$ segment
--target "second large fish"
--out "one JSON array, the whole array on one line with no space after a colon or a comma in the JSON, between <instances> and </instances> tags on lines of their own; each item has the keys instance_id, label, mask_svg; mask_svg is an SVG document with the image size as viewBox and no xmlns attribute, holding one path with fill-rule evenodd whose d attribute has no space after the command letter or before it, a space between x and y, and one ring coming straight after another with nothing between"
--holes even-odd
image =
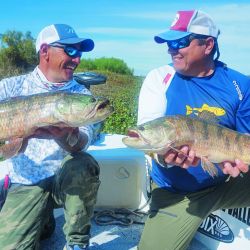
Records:
<instances>
[{"instance_id":1,"label":"second large fish","mask_svg":"<svg viewBox=\"0 0 250 250\"><path fill-rule=\"evenodd\" d=\"M147 153L165 154L170 148L175 149L183 145L187 145L196 152L196 155L201 158L201 164L204 170L208 172L212 176L216 176L218 173L216 168L213 163L220 163L226 161L233 161L236 159L240 159L247 164L250 164L250 136L243 134L237 132L209 121L198 118L193 118L186 116L176 115L178 116L170 116L162 117L128 130L128 136L123 138L123 143L127 146L141 150Z\"/></svg>"}]
</instances>

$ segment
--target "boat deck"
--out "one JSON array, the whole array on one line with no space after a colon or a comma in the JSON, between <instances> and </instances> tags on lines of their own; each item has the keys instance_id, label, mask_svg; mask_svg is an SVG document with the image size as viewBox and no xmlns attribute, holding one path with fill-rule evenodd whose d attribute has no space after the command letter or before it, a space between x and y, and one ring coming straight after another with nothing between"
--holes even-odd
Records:
<instances>
[{"instance_id":1,"label":"boat deck","mask_svg":"<svg viewBox=\"0 0 250 250\"><path fill-rule=\"evenodd\" d=\"M114 225L98 225L93 218L92 225L90 247L91 250L136 250L136 247L140 239L141 233L143 229L143 225L139 224L133 224L128 226ZM62 229L64 222L64 217L62 209L55 210L56 224L56 229L53 235L48 239L41 242L41 250L62 250L65 244L65 238ZM188 249L189 250L209 250L197 240L193 239ZM141 222L145 219L140 219Z\"/></svg>"},{"instance_id":2,"label":"boat deck","mask_svg":"<svg viewBox=\"0 0 250 250\"><path fill-rule=\"evenodd\" d=\"M112 209L108 211L117 211L116 207L134 207L133 212L136 208L144 212L148 210L146 194L147 184L147 180L145 161L145 157L143 153L136 150L128 149L122 142L123 135L117 135L101 134L100 139L93 145L89 147L88 152L93 155L100 164L101 169L101 173L100 177L101 181L97 202L97 207L94 218L99 213L105 210L100 207L112 206ZM101 225L97 224L95 219L92 219L92 225L90 247L91 250L136 250L143 228L143 224L132 224L127 226L114 224L106 225ZM63 209L56 209L55 214L57 224L56 229L51 238L42 242L42 250L61 250L65 244L65 239L62 229L64 222ZM188 250L206 250L208 249L194 238ZM141 217L128 215L132 220L137 222L144 223L146 216ZM104 216L102 219L106 220L111 219ZM114 185L117 188L113 189Z\"/></svg>"}]
</instances>

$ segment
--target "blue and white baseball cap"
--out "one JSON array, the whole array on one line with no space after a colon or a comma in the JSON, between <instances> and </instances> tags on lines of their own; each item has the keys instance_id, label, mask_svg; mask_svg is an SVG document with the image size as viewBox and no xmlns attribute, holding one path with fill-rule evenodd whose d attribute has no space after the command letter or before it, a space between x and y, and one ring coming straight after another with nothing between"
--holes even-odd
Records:
<instances>
[{"instance_id":1,"label":"blue and white baseball cap","mask_svg":"<svg viewBox=\"0 0 250 250\"><path fill-rule=\"evenodd\" d=\"M178 11L176 14L175 18L170 27L169 30L166 31L155 36L154 39L157 43L163 43L167 41L176 40L180 39L191 34L198 34L202 35L211 36L215 38L218 38L220 31L219 31L211 17L207 14L201 11L197 10L187 10L183 11Z\"/></svg>"},{"instance_id":2,"label":"blue and white baseball cap","mask_svg":"<svg viewBox=\"0 0 250 250\"><path fill-rule=\"evenodd\" d=\"M54 24L48 26L41 30L41 31L38 35L36 42L36 52L38 52L39 51L42 44L51 44L57 42L55 43L68 44L74 44L81 43L82 46L81 51L86 52L93 50L94 46L94 42L92 39L84 38L79 38L75 31L71 26L64 24Z\"/></svg>"}]
</instances>

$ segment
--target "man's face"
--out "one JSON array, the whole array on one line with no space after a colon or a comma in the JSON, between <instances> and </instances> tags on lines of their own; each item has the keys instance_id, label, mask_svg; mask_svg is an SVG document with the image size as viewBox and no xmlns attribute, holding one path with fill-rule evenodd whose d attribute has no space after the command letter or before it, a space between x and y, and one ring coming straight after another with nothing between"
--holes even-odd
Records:
<instances>
[{"instance_id":1,"label":"man's face","mask_svg":"<svg viewBox=\"0 0 250 250\"><path fill-rule=\"evenodd\" d=\"M73 79L73 74L80 62L81 53L80 53L73 57L68 55L65 51L65 49L61 47L51 46L49 44L48 53L48 72L47 70L48 75L47 79L53 82L64 82ZM80 45L79 44L75 44L73 45L69 45L73 47L73 48L80 49Z\"/></svg>"},{"instance_id":2,"label":"man's face","mask_svg":"<svg viewBox=\"0 0 250 250\"><path fill-rule=\"evenodd\" d=\"M204 76L204 72L206 72L208 63L210 63L211 59L212 58L208 56L211 50L207 48L207 44L205 39L203 43L202 43L197 39L193 39L187 47L176 49L170 46L169 47L168 52L171 56L173 64L173 66L177 72L183 75L188 76ZM209 39L213 39L211 38L206 38Z\"/></svg>"}]
</instances>

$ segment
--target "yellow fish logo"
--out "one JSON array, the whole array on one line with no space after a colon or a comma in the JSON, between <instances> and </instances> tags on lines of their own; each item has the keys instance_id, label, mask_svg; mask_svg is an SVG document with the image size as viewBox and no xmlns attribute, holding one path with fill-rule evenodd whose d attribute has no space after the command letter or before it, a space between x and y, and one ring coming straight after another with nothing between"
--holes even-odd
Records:
<instances>
[{"instance_id":1,"label":"yellow fish logo","mask_svg":"<svg viewBox=\"0 0 250 250\"><path fill-rule=\"evenodd\" d=\"M222 116L226 113L224 109L216 107L211 107L206 104L203 104L201 108L193 108L188 105L186 105L186 115L189 115L193 113L197 115L197 114L202 112L205 111L210 112L217 116Z\"/></svg>"}]
</instances>

